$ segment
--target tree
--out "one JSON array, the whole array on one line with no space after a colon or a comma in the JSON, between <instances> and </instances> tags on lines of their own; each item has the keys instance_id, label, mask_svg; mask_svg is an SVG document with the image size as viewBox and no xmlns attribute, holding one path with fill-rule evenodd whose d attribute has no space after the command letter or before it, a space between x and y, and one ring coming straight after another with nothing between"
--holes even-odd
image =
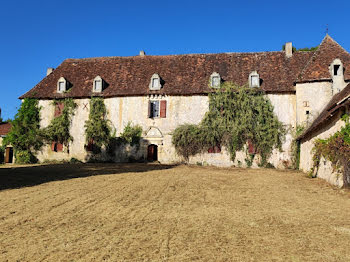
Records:
<instances>
[{"instance_id":1,"label":"tree","mask_svg":"<svg viewBox=\"0 0 350 262\"><path fill-rule=\"evenodd\" d=\"M42 136L40 128L40 109L37 99L24 99L24 100L15 116L14 120L11 121L12 127L10 131L5 138L3 142L4 146L11 144L15 150L16 156L16 162L31 162L35 159L34 156L34 152L40 149L43 144L42 140ZM25 159L21 159L22 154L26 156Z\"/></svg>"}]
</instances>

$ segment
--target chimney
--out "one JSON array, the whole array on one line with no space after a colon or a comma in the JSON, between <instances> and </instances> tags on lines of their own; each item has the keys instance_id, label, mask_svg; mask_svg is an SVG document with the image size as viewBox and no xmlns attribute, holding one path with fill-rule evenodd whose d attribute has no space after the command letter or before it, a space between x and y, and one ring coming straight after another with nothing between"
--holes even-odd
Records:
<instances>
[{"instance_id":1,"label":"chimney","mask_svg":"<svg viewBox=\"0 0 350 262\"><path fill-rule=\"evenodd\" d=\"M146 55L145 51L141 50L139 53L140 56L142 57Z\"/></svg>"},{"instance_id":2,"label":"chimney","mask_svg":"<svg viewBox=\"0 0 350 262\"><path fill-rule=\"evenodd\" d=\"M288 58L292 57L293 49L292 42L287 42L285 45L285 54L287 58Z\"/></svg>"},{"instance_id":3,"label":"chimney","mask_svg":"<svg viewBox=\"0 0 350 262\"><path fill-rule=\"evenodd\" d=\"M53 72L54 70L54 68L47 68L47 76Z\"/></svg>"}]
</instances>

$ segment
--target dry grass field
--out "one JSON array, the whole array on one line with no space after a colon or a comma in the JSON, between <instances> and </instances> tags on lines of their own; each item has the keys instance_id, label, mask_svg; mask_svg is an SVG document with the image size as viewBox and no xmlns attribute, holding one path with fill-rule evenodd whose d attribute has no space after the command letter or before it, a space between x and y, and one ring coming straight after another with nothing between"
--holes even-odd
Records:
<instances>
[{"instance_id":1,"label":"dry grass field","mask_svg":"<svg viewBox=\"0 0 350 262\"><path fill-rule=\"evenodd\" d=\"M84 164L70 165L59 165L9 168L5 167L0 168L0 261L350 261L350 192L334 188L319 179L310 179L301 173L289 171L242 169L222 169L211 167L148 165L144 164Z\"/></svg>"}]
</instances>

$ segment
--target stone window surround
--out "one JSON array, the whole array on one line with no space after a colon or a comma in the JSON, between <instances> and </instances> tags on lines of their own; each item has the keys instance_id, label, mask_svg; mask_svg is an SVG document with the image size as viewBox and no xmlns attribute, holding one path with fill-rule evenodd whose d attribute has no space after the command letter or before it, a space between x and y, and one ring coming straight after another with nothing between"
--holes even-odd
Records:
<instances>
[{"instance_id":1,"label":"stone window surround","mask_svg":"<svg viewBox=\"0 0 350 262\"><path fill-rule=\"evenodd\" d=\"M57 93L63 93L67 91L67 81L64 77L60 77L58 81L57 82ZM64 83L64 90L60 90L60 83L64 82L62 83Z\"/></svg>"},{"instance_id":2,"label":"stone window surround","mask_svg":"<svg viewBox=\"0 0 350 262\"><path fill-rule=\"evenodd\" d=\"M149 89L152 90L160 90L162 86L161 85L160 76L156 73L152 75L151 80L149 85ZM156 80L158 85L155 87L153 86L154 80Z\"/></svg>"},{"instance_id":3,"label":"stone window surround","mask_svg":"<svg viewBox=\"0 0 350 262\"><path fill-rule=\"evenodd\" d=\"M256 70L252 71L249 75L248 82L249 80L249 87L252 88L259 88L260 86L260 77ZM253 85L252 80L253 77L257 77L258 79L259 80L257 85Z\"/></svg>"},{"instance_id":4,"label":"stone window surround","mask_svg":"<svg viewBox=\"0 0 350 262\"><path fill-rule=\"evenodd\" d=\"M98 93L102 92L103 90L104 83L103 79L99 76L96 76L93 81L93 92ZM96 86L96 82L99 81L101 81L101 86L99 90L97 90Z\"/></svg>"},{"instance_id":5,"label":"stone window surround","mask_svg":"<svg viewBox=\"0 0 350 262\"><path fill-rule=\"evenodd\" d=\"M219 85L219 86L214 86L213 79L216 77L220 78L219 79L219 84L220 82L221 84L221 78L219 73L215 72L213 72L210 77L210 86L213 88L218 88L220 87L220 84Z\"/></svg>"},{"instance_id":6,"label":"stone window surround","mask_svg":"<svg viewBox=\"0 0 350 262\"><path fill-rule=\"evenodd\" d=\"M332 63L330 65L329 70L332 77L343 77L343 74L344 70L343 65L340 59L336 58L337 59L334 59ZM337 71L337 75L333 74L335 73L334 70L334 66L335 66L338 65L339 67Z\"/></svg>"}]
</instances>

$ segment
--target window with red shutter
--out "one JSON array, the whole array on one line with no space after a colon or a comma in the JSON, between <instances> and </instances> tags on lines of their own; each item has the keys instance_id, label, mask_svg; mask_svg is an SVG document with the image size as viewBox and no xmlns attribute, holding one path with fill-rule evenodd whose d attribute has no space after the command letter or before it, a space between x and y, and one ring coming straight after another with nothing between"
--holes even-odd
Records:
<instances>
[{"instance_id":1,"label":"window with red shutter","mask_svg":"<svg viewBox=\"0 0 350 262\"><path fill-rule=\"evenodd\" d=\"M61 114L62 116L64 105L63 103L57 103L55 106L55 112L54 117L59 117Z\"/></svg>"},{"instance_id":2,"label":"window with red shutter","mask_svg":"<svg viewBox=\"0 0 350 262\"><path fill-rule=\"evenodd\" d=\"M62 144L58 142L52 142L51 146L51 150L55 152L62 152L63 150L63 144Z\"/></svg>"},{"instance_id":3,"label":"window with red shutter","mask_svg":"<svg viewBox=\"0 0 350 262\"><path fill-rule=\"evenodd\" d=\"M248 140L248 153L251 154L256 154L256 150L254 145L251 140Z\"/></svg>"},{"instance_id":4,"label":"window with red shutter","mask_svg":"<svg viewBox=\"0 0 350 262\"><path fill-rule=\"evenodd\" d=\"M211 147L208 149L208 153L221 153L221 146L222 145L218 144L215 146Z\"/></svg>"},{"instance_id":5,"label":"window with red shutter","mask_svg":"<svg viewBox=\"0 0 350 262\"><path fill-rule=\"evenodd\" d=\"M166 100L162 100L161 102L160 100L160 117L162 118L166 118L166 108L167 102Z\"/></svg>"}]
</instances>

